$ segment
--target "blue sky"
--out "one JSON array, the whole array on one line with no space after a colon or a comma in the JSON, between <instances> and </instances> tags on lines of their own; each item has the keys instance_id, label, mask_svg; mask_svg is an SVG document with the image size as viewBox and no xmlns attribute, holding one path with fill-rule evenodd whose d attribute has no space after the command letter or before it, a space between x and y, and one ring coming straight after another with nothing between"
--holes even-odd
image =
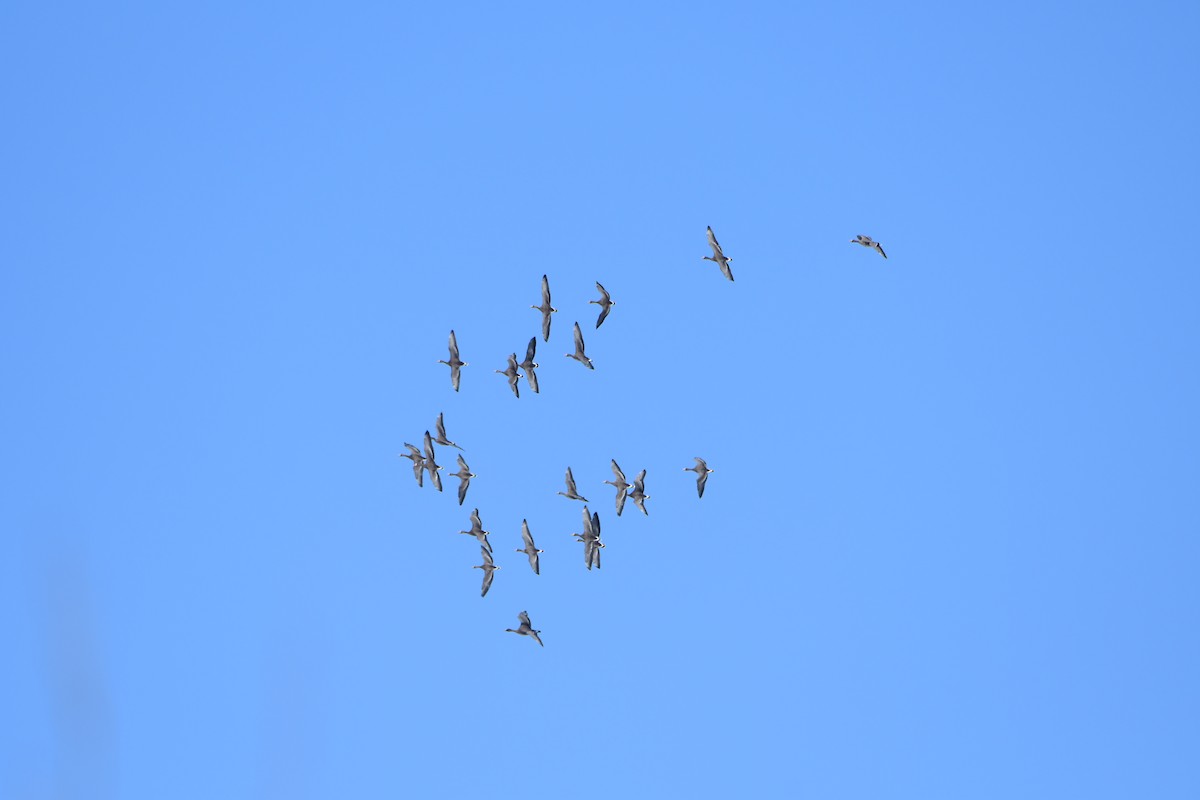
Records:
<instances>
[{"instance_id":1,"label":"blue sky","mask_svg":"<svg viewBox=\"0 0 1200 800\"><path fill-rule=\"evenodd\" d=\"M0 320L5 399L0 576L0 795L14 798L811 796L829 798L1196 797L1200 647L1196 635L1200 457L1196 237L1198 16L1196 4L1011 4L955 9L933 4L616 4L584 9L559 4L188 6L12 3L0 11L0 97L4 100ZM416 484L399 452L442 413L476 474L465 506ZM497 370L538 331L538 282L548 273L558 309L550 344L538 343L542 394L513 399ZM568 464L604 525L604 569L588 573L576 541L581 506L556 495ZM648 473L649 515L613 513L608 460ZM481 600L476 543L456 533L478 505L503 569ZM439 360L452 327L469 362L456 395ZM702 258L708 224L733 258L734 284ZM540 577L516 554L522 517L544 551ZM563 358L579 319L595 372ZM699 454L716 470L701 501L685 468ZM527 608L546 646L503 632ZM619 303L597 332L594 281ZM889 259L848 243L860 232L882 241Z\"/></svg>"}]
</instances>

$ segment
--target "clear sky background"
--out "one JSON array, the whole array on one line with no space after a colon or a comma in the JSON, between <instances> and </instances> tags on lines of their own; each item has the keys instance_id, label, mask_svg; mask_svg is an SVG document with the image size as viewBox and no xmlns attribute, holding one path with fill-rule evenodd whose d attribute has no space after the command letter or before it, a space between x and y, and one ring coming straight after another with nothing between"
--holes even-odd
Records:
<instances>
[{"instance_id":1,"label":"clear sky background","mask_svg":"<svg viewBox=\"0 0 1200 800\"><path fill-rule=\"evenodd\" d=\"M1194 3L1070 4L567 4L105 4L7 2L0 13L3 473L0 487L0 795L7 798L642 797L1199 797L1200 425L1197 210L1200 6ZM417 441L441 411L476 474L465 505L414 482L401 444ZM539 278L548 273L558 309L550 344L538 343L542 394L513 398L497 370L538 331ZM582 505L557 496L568 464L604 523L604 569L588 572L576 541ZM609 459L648 473L649 514L614 515ZM478 545L458 533L478 505L503 569L481 600ZM456 395L441 360L453 327L469 364ZM733 258L734 284L703 260L708 224ZM523 517L544 551L541 577L516 552ZM580 320L595 372L562 357ZM594 281L605 283L618 304L597 332ZM526 608L546 645L503 633ZM716 469L701 501L687 467L696 455ZM890 259L848 243L858 233L881 240Z\"/></svg>"}]
</instances>

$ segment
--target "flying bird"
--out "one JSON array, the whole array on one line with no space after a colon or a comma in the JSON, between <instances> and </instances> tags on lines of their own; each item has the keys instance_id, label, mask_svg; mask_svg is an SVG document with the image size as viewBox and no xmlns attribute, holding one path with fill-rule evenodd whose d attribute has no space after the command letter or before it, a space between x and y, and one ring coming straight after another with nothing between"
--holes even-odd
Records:
<instances>
[{"instance_id":1,"label":"flying bird","mask_svg":"<svg viewBox=\"0 0 1200 800\"><path fill-rule=\"evenodd\" d=\"M703 256L704 260L708 260L713 261L718 264L722 272L730 281L734 281L729 265L732 259L725 256L722 249L715 236L710 225L707 229L707 238L710 246L714 252L714 256Z\"/></svg>"},{"instance_id":2,"label":"flying bird","mask_svg":"<svg viewBox=\"0 0 1200 800\"><path fill-rule=\"evenodd\" d=\"M578 322L575 322L574 329L574 334L575 352L563 354L567 357L573 358L590 369L594 369L592 362L586 355L584 351L584 343L581 331Z\"/></svg>"},{"instance_id":3,"label":"flying bird","mask_svg":"<svg viewBox=\"0 0 1200 800\"><path fill-rule=\"evenodd\" d=\"M616 507L617 515L620 516L626 501L627 495L627 489L632 485L627 483L624 474L617 464L614 458L611 462L611 467L616 481L605 481L606 484L614 486L617 490L616 501Z\"/></svg>"},{"instance_id":4,"label":"flying bird","mask_svg":"<svg viewBox=\"0 0 1200 800\"><path fill-rule=\"evenodd\" d=\"M449 347L450 361L439 360L438 363L445 364L450 367L452 385L455 391L459 391L460 377L460 367L468 365L468 362L461 361L455 333L452 329L449 336Z\"/></svg>"},{"instance_id":5,"label":"flying bird","mask_svg":"<svg viewBox=\"0 0 1200 800\"><path fill-rule=\"evenodd\" d=\"M704 459L695 456L696 466L689 468L684 468L684 471L693 471L697 473L697 488L699 497L702 499L708 475L715 471L708 467Z\"/></svg>"},{"instance_id":6,"label":"flying bird","mask_svg":"<svg viewBox=\"0 0 1200 800\"><path fill-rule=\"evenodd\" d=\"M606 546L600 539L600 525L598 513L590 513L586 505L582 512L584 527L584 532L574 534L575 538L585 545L585 563L590 572L593 566L600 569L600 549Z\"/></svg>"},{"instance_id":7,"label":"flying bird","mask_svg":"<svg viewBox=\"0 0 1200 800\"><path fill-rule=\"evenodd\" d=\"M507 376L508 383L515 396L519 399L519 392L517 382L520 376L518 372L515 352L508 357L508 367L504 370L494 370L494 372Z\"/></svg>"},{"instance_id":8,"label":"flying bird","mask_svg":"<svg viewBox=\"0 0 1200 800\"><path fill-rule=\"evenodd\" d=\"M635 505L648 517L648 513L643 502L651 496L644 493L644 482L646 474L646 470L644 469L635 477L633 487L628 493L629 497L634 500Z\"/></svg>"},{"instance_id":9,"label":"flying bird","mask_svg":"<svg viewBox=\"0 0 1200 800\"><path fill-rule=\"evenodd\" d=\"M481 547L481 552L484 564L472 566L475 568L483 570L484 574L482 584L481 597L485 597L492 584L495 570L501 569L501 567L495 565L491 554L486 547Z\"/></svg>"},{"instance_id":10,"label":"flying bird","mask_svg":"<svg viewBox=\"0 0 1200 800\"><path fill-rule=\"evenodd\" d=\"M856 243L868 248L872 248L878 252L887 260L887 256L880 244L868 236L857 235L855 239L850 240L851 243Z\"/></svg>"},{"instance_id":11,"label":"flying bird","mask_svg":"<svg viewBox=\"0 0 1200 800\"><path fill-rule=\"evenodd\" d=\"M482 526L478 508L475 508L470 517L472 524L471 530L461 531L458 533L474 536L488 552L492 552L492 548L487 538L490 532L483 529Z\"/></svg>"},{"instance_id":12,"label":"flying bird","mask_svg":"<svg viewBox=\"0 0 1200 800\"><path fill-rule=\"evenodd\" d=\"M572 500L579 500L584 502L588 502L586 498L578 494L575 481L570 466L566 471L565 479L568 492L558 492L556 493Z\"/></svg>"},{"instance_id":13,"label":"flying bird","mask_svg":"<svg viewBox=\"0 0 1200 800\"><path fill-rule=\"evenodd\" d=\"M409 443L405 443L404 446L409 449L409 453L397 454L402 457L409 458L413 463L414 476L420 486L423 487L423 481L425 466L425 461L420 449Z\"/></svg>"},{"instance_id":14,"label":"flying bird","mask_svg":"<svg viewBox=\"0 0 1200 800\"><path fill-rule=\"evenodd\" d=\"M457 462L460 468L458 472L450 473L451 476L460 478L460 485L458 491L458 499L460 507L463 504L471 479L478 476L470 472L469 468L462 455L457 455Z\"/></svg>"},{"instance_id":15,"label":"flying bird","mask_svg":"<svg viewBox=\"0 0 1200 800\"><path fill-rule=\"evenodd\" d=\"M532 629L531 623L526 611L522 611L519 615L520 624L518 629L506 629L506 632L512 632L520 635L531 636L541 646L545 647L539 637L541 631Z\"/></svg>"},{"instance_id":16,"label":"flying bird","mask_svg":"<svg viewBox=\"0 0 1200 800\"><path fill-rule=\"evenodd\" d=\"M611 306L616 304L611 299L609 292L597 281L596 286L601 293L601 299L589 301L589 304L596 304L601 306L601 312L596 323L597 330L604 321L610 312Z\"/></svg>"},{"instance_id":17,"label":"flying bird","mask_svg":"<svg viewBox=\"0 0 1200 800\"><path fill-rule=\"evenodd\" d=\"M530 387L535 393L539 393L538 382L537 376L535 370L539 365L533 361L536 349L536 336L531 338L527 346L527 350L524 361L519 366L524 371L524 375Z\"/></svg>"},{"instance_id":18,"label":"flying bird","mask_svg":"<svg viewBox=\"0 0 1200 800\"><path fill-rule=\"evenodd\" d=\"M536 575L540 575L539 562L539 554L545 551L536 548L528 526L527 521L523 519L522 524L522 536L525 546L523 549L517 549L516 552L526 553L528 557L529 563Z\"/></svg>"},{"instance_id":19,"label":"flying bird","mask_svg":"<svg viewBox=\"0 0 1200 800\"><path fill-rule=\"evenodd\" d=\"M454 447L461 450L461 446L447 439L444 421L444 413L439 413L436 422L436 437L434 441L440 445Z\"/></svg>"},{"instance_id":20,"label":"flying bird","mask_svg":"<svg viewBox=\"0 0 1200 800\"><path fill-rule=\"evenodd\" d=\"M429 473L434 485L439 492L443 491L442 483L439 471L443 468L437 464L434 457L434 452L430 433L427 430L424 435L424 467Z\"/></svg>"},{"instance_id":21,"label":"flying bird","mask_svg":"<svg viewBox=\"0 0 1200 800\"><path fill-rule=\"evenodd\" d=\"M542 302L541 306L529 306L534 309L539 310L542 314L542 330L545 342L548 342L551 324L551 314L559 311L550 305L550 292L547 275L543 275L541 284Z\"/></svg>"}]
</instances>

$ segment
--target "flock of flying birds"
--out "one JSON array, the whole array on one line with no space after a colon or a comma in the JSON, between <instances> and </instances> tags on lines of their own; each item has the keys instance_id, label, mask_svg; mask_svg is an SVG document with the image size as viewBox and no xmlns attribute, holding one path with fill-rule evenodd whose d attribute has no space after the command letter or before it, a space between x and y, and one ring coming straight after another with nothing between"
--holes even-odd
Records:
<instances>
[{"instance_id":1,"label":"flock of flying birds","mask_svg":"<svg viewBox=\"0 0 1200 800\"><path fill-rule=\"evenodd\" d=\"M406 442L407 453L399 454L411 460L416 481L423 487L426 472L437 491L442 492L441 466L437 464L434 444L463 449L447 437L443 414L439 413L435 424L436 438L425 430L423 449ZM601 524L598 512L589 512L586 498L579 494L571 468L567 467L565 478L567 491L556 493L569 499L585 502L582 512L583 531L572 535L584 546L585 563L588 570L601 567L600 550L606 546L601 540ZM645 491L646 469L641 470L630 484L614 458L611 467L615 480L604 482L616 489L615 509L620 517L627 499L632 499L637 508L648 515L644 502L650 497ZM509 354L506 369L493 371L505 376L514 395L519 398L518 380L523 377L532 391L539 393L535 358L537 339L535 335L528 343L524 360L518 364L515 353ZM473 536L480 545L483 563L472 567L483 571L481 597L487 595L499 566L494 563L492 546L488 540L490 532L483 528L478 507L470 514L471 528L459 533ZM544 341L548 342L551 328L551 315L559 310L552 307L548 278L543 274L541 284L542 304L529 306L542 314L541 328ZM449 359L437 362L449 366L452 387L456 393L460 389L461 368L470 364L461 360L455 332L449 334ZM539 554L545 551L536 547L526 519L522 521L522 538L524 547L514 551L526 555L533 573L540 574ZM733 260L726 255L709 226L706 237L714 255L702 258L715 262L729 281L734 280L729 264ZM462 454L457 454L458 471L447 475L459 478L458 503L463 505L471 480L475 478ZM585 345L578 321L574 325L574 352L563 354L591 369L595 368L585 352ZM683 470L695 472L698 496L702 499L708 477L713 471L701 457L695 457L695 465ZM600 298L589 302L601 308L595 327L599 329L615 304L607 290L597 281ZM519 628L505 631L533 638L541 646L540 631L533 629L527 611L518 614ZM858 235L851 242L876 250L886 259L886 254L880 244L868 236Z\"/></svg>"}]
</instances>

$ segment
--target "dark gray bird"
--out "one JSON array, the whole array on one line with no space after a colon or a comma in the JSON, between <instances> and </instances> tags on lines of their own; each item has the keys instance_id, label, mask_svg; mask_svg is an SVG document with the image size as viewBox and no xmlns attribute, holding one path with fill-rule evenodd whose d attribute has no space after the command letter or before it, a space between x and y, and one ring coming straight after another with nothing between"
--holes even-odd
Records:
<instances>
[{"instance_id":1,"label":"dark gray bird","mask_svg":"<svg viewBox=\"0 0 1200 800\"><path fill-rule=\"evenodd\" d=\"M449 347L450 361L439 360L438 363L447 364L450 368L452 385L455 391L459 391L460 377L460 368L469 364L460 360L459 351L455 333L452 329L449 336Z\"/></svg>"},{"instance_id":2,"label":"dark gray bird","mask_svg":"<svg viewBox=\"0 0 1200 800\"><path fill-rule=\"evenodd\" d=\"M414 476L420 486L423 487L423 479L425 466L425 462L420 450L415 446L409 443L405 443L405 447L409 449L410 453L405 453L397 454L402 457L409 458L413 463Z\"/></svg>"},{"instance_id":3,"label":"dark gray bird","mask_svg":"<svg viewBox=\"0 0 1200 800\"><path fill-rule=\"evenodd\" d=\"M590 572L593 566L600 569L600 549L606 546L600 539L600 525L598 513L590 513L586 505L583 512L584 532L573 534L577 540L585 544L585 562Z\"/></svg>"},{"instance_id":4,"label":"dark gray bird","mask_svg":"<svg viewBox=\"0 0 1200 800\"><path fill-rule=\"evenodd\" d=\"M541 646L545 647L539 637L541 631L532 629L530 620L526 611L522 611L519 615L520 624L518 629L506 629L506 632L512 632L518 634L532 637Z\"/></svg>"},{"instance_id":5,"label":"dark gray bird","mask_svg":"<svg viewBox=\"0 0 1200 800\"><path fill-rule=\"evenodd\" d=\"M708 475L715 471L708 467L704 459L695 456L696 466L689 468L684 468L684 471L693 471L697 473L697 486L699 498L702 498L704 491Z\"/></svg>"},{"instance_id":6,"label":"dark gray bird","mask_svg":"<svg viewBox=\"0 0 1200 800\"><path fill-rule=\"evenodd\" d=\"M567 467L565 479L568 492L558 492L556 493L569 499L587 502L588 499L578 494L575 481L570 467Z\"/></svg>"},{"instance_id":7,"label":"dark gray bird","mask_svg":"<svg viewBox=\"0 0 1200 800\"><path fill-rule=\"evenodd\" d=\"M444 413L439 413L436 422L436 437L434 441L440 445L454 447L461 450L461 446L447 439L444 422Z\"/></svg>"},{"instance_id":8,"label":"dark gray bird","mask_svg":"<svg viewBox=\"0 0 1200 800\"><path fill-rule=\"evenodd\" d=\"M533 361L536 349L536 336L531 338L527 346L527 350L524 361L519 366L524 371L524 375L530 387L535 393L539 393L538 382L537 376L535 370L540 366Z\"/></svg>"},{"instance_id":9,"label":"dark gray bird","mask_svg":"<svg viewBox=\"0 0 1200 800\"><path fill-rule=\"evenodd\" d=\"M435 461L431 435L427 430L424 435L424 467L429 473L432 481L439 492L443 490L441 478L439 472L442 468Z\"/></svg>"},{"instance_id":10,"label":"dark gray bird","mask_svg":"<svg viewBox=\"0 0 1200 800\"><path fill-rule=\"evenodd\" d=\"M616 479L615 481L605 481L606 484L614 486L617 490L616 501L616 507L617 515L620 516L626 501L627 495L627 489L632 485L627 483L624 474L617 464L614 458L611 462L611 467Z\"/></svg>"},{"instance_id":11,"label":"dark gray bird","mask_svg":"<svg viewBox=\"0 0 1200 800\"><path fill-rule=\"evenodd\" d=\"M722 272L730 281L734 281L729 265L732 259L725 256L721 247L717 240L710 225L707 229L707 238L710 246L714 252L714 256L703 256L704 260L708 260L713 261L718 264Z\"/></svg>"},{"instance_id":12,"label":"dark gray bird","mask_svg":"<svg viewBox=\"0 0 1200 800\"><path fill-rule=\"evenodd\" d=\"M478 508L475 508L470 517L472 524L471 530L461 531L458 533L474 536L488 552L492 552L492 548L487 538L490 532L483 529L480 518Z\"/></svg>"},{"instance_id":13,"label":"dark gray bird","mask_svg":"<svg viewBox=\"0 0 1200 800\"><path fill-rule=\"evenodd\" d=\"M494 372L507 376L508 383L515 396L519 398L519 392L517 382L520 376L518 372L515 352L508 357L508 367L504 370L494 370Z\"/></svg>"},{"instance_id":14,"label":"dark gray bird","mask_svg":"<svg viewBox=\"0 0 1200 800\"><path fill-rule=\"evenodd\" d=\"M566 353L565 356L573 358L590 369L594 369L592 362L586 355L584 351L584 343L581 331L578 322L575 322L574 329L574 333L575 353Z\"/></svg>"},{"instance_id":15,"label":"dark gray bird","mask_svg":"<svg viewBox=\"0 0 1200 800\"><path fill-rule=\"evenodd\" d=\"M597 330L609 314L611 307L616 304L611 299L609 292L597 281L596 286L601 293L601 299L589 301L589 304L597 304L601 306L601 312L596 323Z\"/></svg>"},{"instance_id":16,"label":"dark gray bird","mask_svg":"<svg viewBox=\"0 0 1200 800\"><path fill-rule=\"evenodd\" d=\"M635 477L633 487L628 494L635 504L648 517L648 513L643 502L651 496L644 493L644 482L646 474L646 470L644 469Z\"/></svg>"},{"instance_id":17,"label":"dark gray bird","mask_svg":"<svg viewBox=\"0 0 1200 800\"><path fill-rule=\"evenodd\" d=\"M871 248L879 252L886 260L887 256L880 244L868 236L857 235L855 239L850 240L851 243L856 243L868 248Z\"/></svg>"},{"instance_id":18,"label":"dark gray bird","mask_svg":"<svg viewBox=\"0 0 1200 800\"><path fill-rule=\"evenodd\" d=\"M458 499L460 506L463 504L471 479L478 476L470 472L469 468L462 455L457 455L457 462L460 468L458 472L450 473L451 476L456 477L460 479L460 485L458 491Z\"/></svg>"},{"instance_id":19,"label":"dark gray bird","mask_svg":"<svg viewBox=\"0 0 1200 800\"><path fill-rule=\"evenodd\" d=\"M526 553L528 557L529 563L535 574L540 575L539 562L539 554L545 551L536 548L528 526L527 521L523 519L522 524L522 536L525 546L523 549L517 549L516 552Z\"/></svg>"},{"instance_id":20,"label":"dark gray bird","mask_svg":"<svg viewBox=\"0 0 1200 800\"><path fill-rule=\"evenodd\" d=\"M481 597L485 597L492 584L495 570L501 569L501 567L495 565L491 554L486 547L481 547L481 552L484 564L472 566L475 568L483 570L484 574L482 584Z\"/></svg>"},{"instance_id":21,"label":"dark gray bird","mask_svg":"<svg viewBox=\"0 0 1200 800\"><path fill-rule=\"evenodd\" d=\"M547 342L550 334L551 320L551 314L559 311L550 305L550 292L547 275L543 275L541 284L542 302L541 306L529 306L534 309L539 310L542 314L542 330L545 342Z\"/></svg>"}]
</instances>

